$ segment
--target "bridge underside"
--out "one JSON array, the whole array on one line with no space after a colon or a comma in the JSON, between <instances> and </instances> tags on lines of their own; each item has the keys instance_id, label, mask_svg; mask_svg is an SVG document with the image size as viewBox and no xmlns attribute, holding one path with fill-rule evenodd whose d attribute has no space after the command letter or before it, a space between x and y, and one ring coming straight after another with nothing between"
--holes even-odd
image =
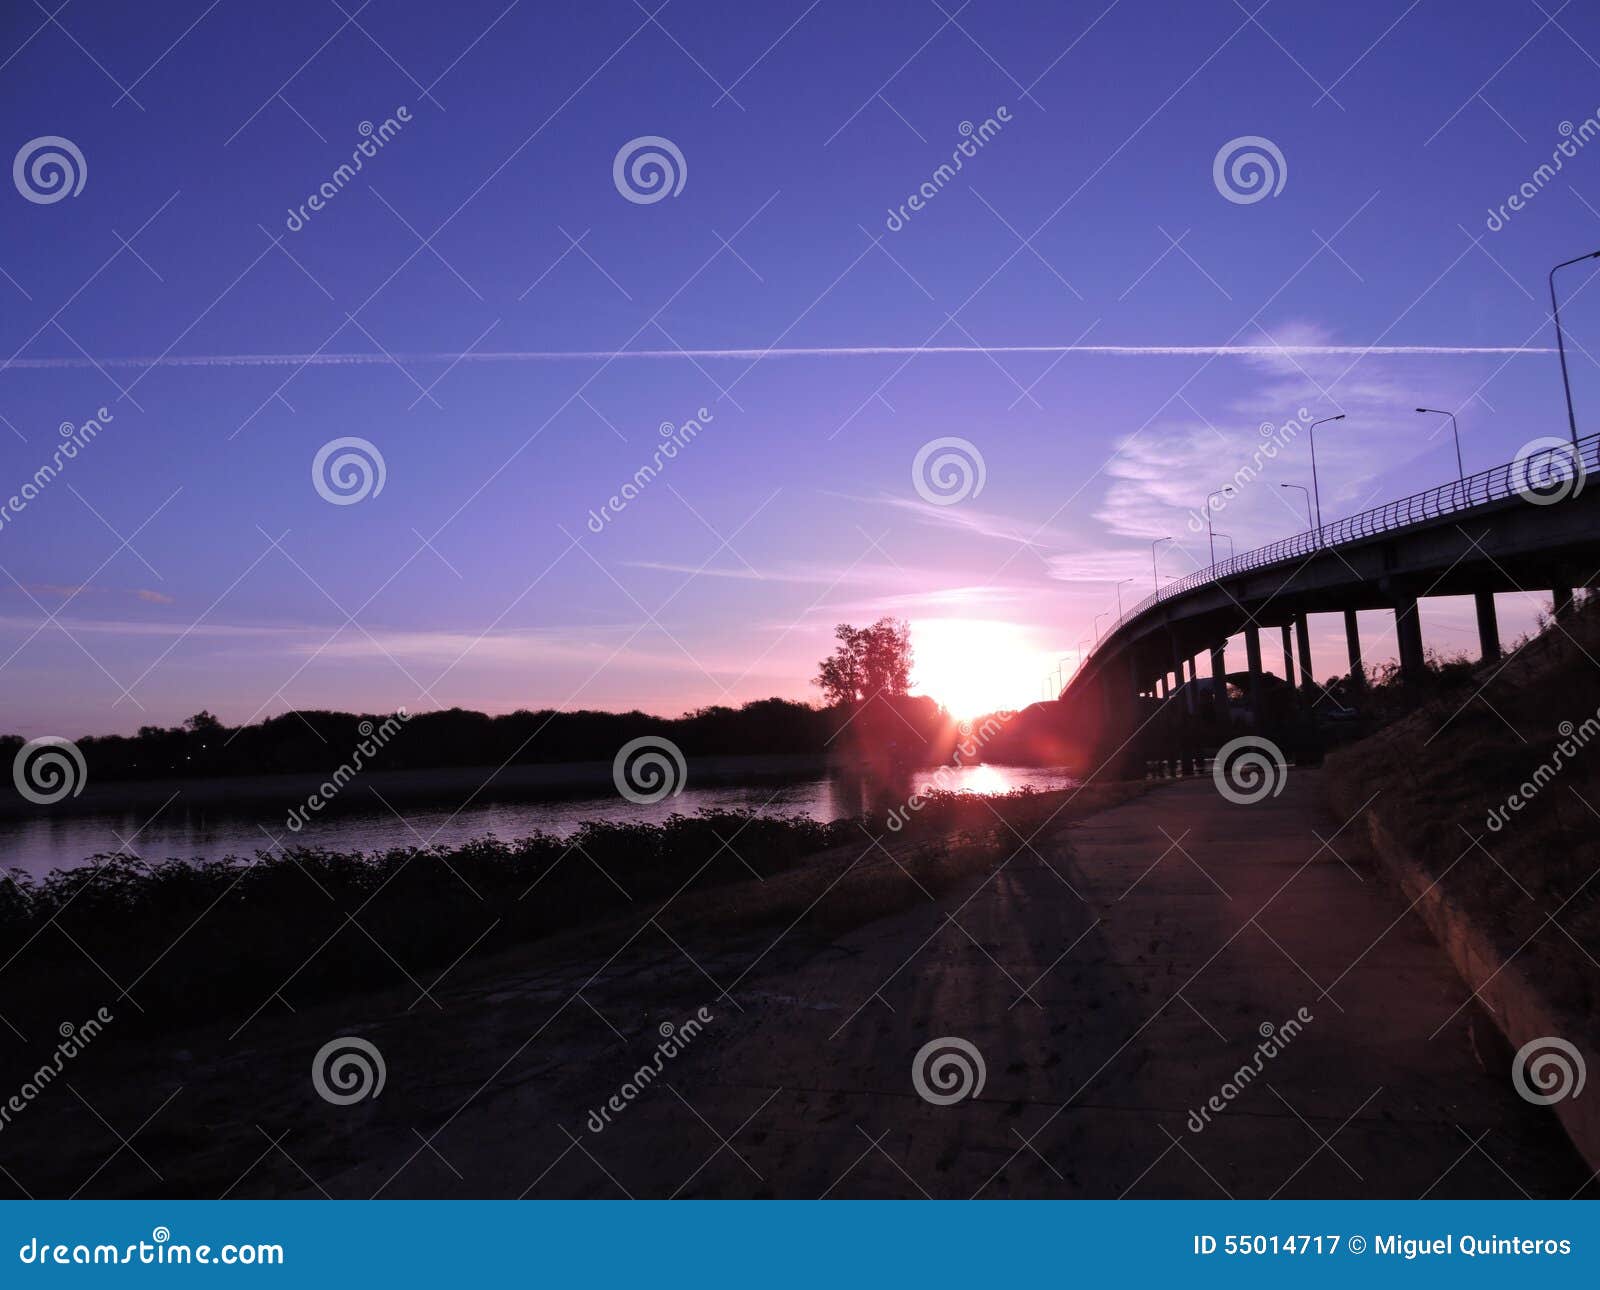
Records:
<instances>
[{"instance_id":1,"label":"bridge underside","mask_svg":"<svg viewBox=\"0 0 1600 1290\"><path fill-rule=\"evenodd\" d=\"M1305 711L1324 697L1311 667L1307 614L1344 613L1348 660L1321 674L1347 673L1354 687L1365 685L1356 611L1393 610L1403 680L1421 682L1427 671L1417 603L1431 596L1474 596L1482 656L1493 659L1501 654L1494 597L1497 592L1549 593L1558 618L1571 607L1573 588L1600 586L1600 485L1546 506L1514 496L1325 548L1310 547L1296 557L1206 581L1137 611L1108 635L1060 695L1067 726L1089 730L1087 760L1109 774L1138 774L1140 760L1177 758L1188 764L1197 753L1196 730L1224 739L1235 720L1283 727L1285 700L1304 726L1314 726ZM1286 687L1265 672L1261 629L1281 630ZM1209 653L1207 675L1244 683L1244 716L1229 700L1227 685L1201 684L1197 658ZM1227 670L1228 640L1243 633L1247 666L1243 673ZM1181 690L1183 701L1149 706L1148 698L1167 698Z\"/></svg>"}]
</instances>

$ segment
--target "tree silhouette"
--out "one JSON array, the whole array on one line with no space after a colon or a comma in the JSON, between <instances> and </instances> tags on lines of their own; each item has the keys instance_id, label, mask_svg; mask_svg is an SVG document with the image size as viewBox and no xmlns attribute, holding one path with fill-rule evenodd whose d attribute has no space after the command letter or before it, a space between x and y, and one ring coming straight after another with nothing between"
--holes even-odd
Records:
<instances>
[{"instance_id":1,"label":"tree silhouette","mask_svg":"<svg viewBox=\"0 0 1600 1290\"><path fill-rule=\"evenodd\" d=\"M913 657L908 622L886 617L865 628L856 628L848 624L838 624L834 634L838 642L832 654L821 661L814 684L820 686L830 706L850 706L876 696L901 697L908 694Z\"/></svg>"}]
</instances>

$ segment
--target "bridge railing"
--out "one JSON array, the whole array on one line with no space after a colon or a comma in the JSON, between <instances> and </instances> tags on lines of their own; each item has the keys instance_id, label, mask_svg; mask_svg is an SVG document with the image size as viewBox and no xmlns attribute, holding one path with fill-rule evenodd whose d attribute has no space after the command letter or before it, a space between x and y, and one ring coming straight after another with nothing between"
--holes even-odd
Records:
<instances>
[{"instance_id":1,"label":"bridge railing","mask_svg":"<svg viewBox=\"0 0 1600 1290\"><path fill-rule=\"evenodd\" d=\"M1120 615L1084 658L1091 660L1118 631L1162 603L1233 576L1269 566L1307 559L1320 551L1427 522L1520 495L1532 498L1551 498L1575 490L1572 481L1600 471L1600 433L1579 439L1576 445L1562 439L1507 463L1379 506L1210 565L1160 588Z\"/></svg>"}]
</instances>

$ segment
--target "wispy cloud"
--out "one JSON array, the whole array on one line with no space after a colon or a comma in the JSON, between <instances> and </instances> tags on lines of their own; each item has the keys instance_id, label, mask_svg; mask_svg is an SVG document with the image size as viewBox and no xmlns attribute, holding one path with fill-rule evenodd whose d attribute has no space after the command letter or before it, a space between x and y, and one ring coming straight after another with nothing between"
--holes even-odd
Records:
<instances>
[{"instance_id":1,"label":"wispy cloud","mask_svg":"<svg viewBox=\"0 0 1600 1290\"><path fill-rule=\"evenodd\" d=\"M1397 470L1423 454L1442 451L1448 438L1447 422L1424 423L1412 410L1422 389L1437 407L1465 407L1481 379L1474 365L1422 364L1419 370L1396 362L1393 348L1331 345L1322 325L1301 321L1276 325L1271 337L1282 344L1259 346L1248 363L1260 373L1260 381L1239 391L1220 407L1200 410L1186 400L1170 405L1167 417L1122 438L1105 472L1108 484L1094 514L1115 534L1148 540L1175 534L1203 564L1209 559L1203 518L1207 492L1238 481L1241 468L1251 481L1215 520L1215 528L1229 530L1240 549L1307 524L1301 495L1280 489L1279 484L1311 485L1306 420L1343 413L1348 419L1316 436L1324 517L1369 504L1383 493L1385 470ZM1274 428L1285 428L1271 457L1262 454ZM1425 355L1439 351L1412 347L1404 353Z\"/></svg>"},{"instance_id":2,"label":"wispy cloud","mask_svg":"<svg viewBox=\"0 0 1600 1290\"><path fill-rule=\"evenodd\" d=\"M464 658L477 662L552 665L567 663L592 667L596 655L671 670L698 671L697 663L672 648L655 651L626 646L614 655L610 638L634 633L632 625L513 629L482 633L452 630L420 630L371 627L364 631L350 624L338 629L322 624L265 625L208 621L139 620L65 616L54 621L75 636L104 636L129 640L171 638L185 641L222 643L256 652L338 660L397 660L405 663L447 665ZM48 624L36 616L0 615L0 633L30 635Z\"/></svg>"},{"instance_id":3,"label":"wispy cloud","mask_svg":"<svg viewBox=\"0 0 1600 1290\"><path fill-rule=\"evenodd\" d=\"M800 622L831 623L846 617L877 618L883 616L918 618L940 615L967 615L974 611L1028 604L1038 597L1038 588L1006 584L972 584L959 586L900 592L866 599L818 602L800 610ZM796 630L797 622L794 618L774 619L756 624L759 630L787 634Z\"/></svg>"},{"instance_id":4,"label":"wispy cloud","mask_svg":"<svg viewBox=\"0 0 1600 1290\"><path fill-rule=\"evenodd\" d=\"M175 599L166 593L146 588L120 588L78 584L30 583L19 585L22 592L34 597L77 598L94 595L131 596L147 603L161 605L175 604ZM3 589L14 593L18 593L18 585Z\"/></svg>"},{"instance_id":5,"label":"wispy cloud","mask_svg":"<svg viewBox=\"0 0 1600 1290\"><path fill-rule=\"evenodd\" d=\"M870 497L852 497L848 500L872 502L908 512L921 522L931 526L954 529L971 534L1037 548L1061 545L1071 540L1070 535L1049 525L1039 525L995 512L982 510L967 502L949 506L935 505L913 498L884 494Z\"/></svg>"}]
</instances>

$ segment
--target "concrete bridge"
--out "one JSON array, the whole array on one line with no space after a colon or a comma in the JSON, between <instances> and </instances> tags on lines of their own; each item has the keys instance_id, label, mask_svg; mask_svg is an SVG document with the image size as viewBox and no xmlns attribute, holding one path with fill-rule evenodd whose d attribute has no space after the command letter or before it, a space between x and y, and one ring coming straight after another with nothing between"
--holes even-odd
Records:
<instances>
[{"instance_id":1,"label":"concrete bridge","mask_svg":"<svg viewBox=\"0 0 1600 1290\"><path fill-rule=\"evenodd\" d=\"M1306 619L1309 613L1344 613L1349 674L1358 686L1364 677L1356 611L1386 609L1394 612L1403 677L1416 682L1426 669L1417 603L1428 596L1474 596L1482 657L1501 656L1494 594L1512 591L1548 591L1558 618L1571 610L1572 588L1600 582L1600 479L1600 434L1569 442L1552 440L1511 462L1383 505L1212 565L1162 588L1120 616L1060 693L1062 701L1081 712L1096 711L1108 731L1127 727L1138 698L1165 699L1183 686L1191 713L1196 700L1196 659L1209 652L1211 677L1226 677L1228 642L1242 634L1247 668L1247 698L1258 725L1265 707L1261 630L1280 631L1285 679L1294 687L1297 651L1302 694L1317 694ZM1227 722L1227 686L1214 684L1209 699ZM1324 675L1347 669L1324 666Z\"/></svg>"}]
</instances>

